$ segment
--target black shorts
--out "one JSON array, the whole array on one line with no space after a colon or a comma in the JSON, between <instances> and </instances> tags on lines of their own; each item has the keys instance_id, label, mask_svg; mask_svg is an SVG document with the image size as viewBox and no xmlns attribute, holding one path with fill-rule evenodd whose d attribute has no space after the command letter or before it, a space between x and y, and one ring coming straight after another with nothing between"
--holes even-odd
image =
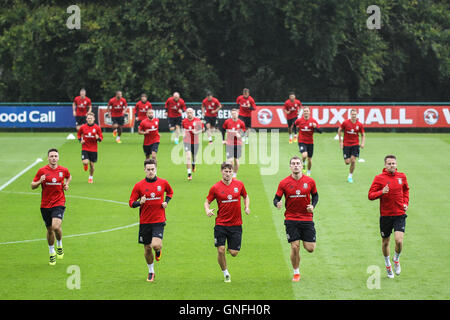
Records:
<instances>
[{"instance_id":1,"label":"black shorts","mask_svg":"<svg viewBox=\"0 0 450 320\"><path fill-rule=\"evenodd\" d=\"M316 233L313 221L303 221L285 220L284 224L285 224L286 233L287 239L289 243L300 240L308 242L316 242Z\"/></svg>"},{"instance_id":2,"label":"black shorts","mask_svg":"<svg viewBox=\"0 0 450 320\"><path fill-rule=\"evenodd\" d=\"M241 145L226 145L226 158L228 159L233 158L238 159L241 157L242 147Z\"/></svg>"},{"instance_id":3,"label":"black shorts","mask_svg":"<svg viewBox=\"0 0 450 320\"><path fill-rule=\"evenodd\" d=\"M293 118L291 119L287 119L288 127L294 126L295 127L294 125L296 120L297 120L297 118Z\"/></svg>"},{"instance_id":4,"label":"black shorts","mask_svg":"<svg viewBox=\"0 0 450 320\"><path fill-rule=\"evenodd\" d=\"M175 127L177 125L181 127L182 118L181 116L179 117L170 117L168 118L169 128Z\"/></svg>"},{"instance_id":5,"label":"black shorts","mask_svg":"<svg viewBox=\"0 0 450 320\"><path fill-rule=\"evenodd\" d=\"M312 158L314 149L314 144L312 144L298 143L299 147L299 152L302 153L307 152L307 156L310 158Z\"/></svg>"},{"instance_id":6,"label":"black shorts","mask_svg":"<svg viewBox=\"0 0 450 320\"><path fill-rule=\"evenodd\" d=\"M226 242L228 245L228 249L239 251L241 247L242 233L242 226L228 226L216 225L214 228L214 239L215 247L224 246Z\"/></svg>"},{"instance_id":7,"label":"black shorts","mask_svg":"<svg viewBox=\"0 0 450 320\"><path fill-rule=\"evenodd\" d=\"M199 148L199 144L192 144L184 142L184 148L185 152L191 151L190 152L192 153L194 157L196 156Z\"/></svg>"},{"instance_id":8,"label":"black shorts","mask_svg":"<svg viewBox=\"0 0 450 320\"><path fill-rule=\"evenodd\" d=\"M81 155L82 160L84 160L88 159L89 161L94 163L97 162L98 154L97 152L93 152L84 150L82 150L82 157Z\"/></svg>"},{"instance_id":9,"label":"black shorts","mask_svg":"<svg viewBox=\"0 0 450 320\"><path fill-rule=\"evenodd\" d=\"M86 116L78 116L74 117L76 118L76 124L77 126L81 126L81 125L86 123L87 122L86 120Z\"/></svg>"},{"instance_id":10,"label":"black shorts","mask_svg":"<svg viewBox=\"0 0 450 320\"><path fill-rule=\"evenodd\" d=\"M112 121L112 124L117 124L121 126L125 125L124 124L124 116L120 116L118 117L111 117Z\"/></svg>"},{"instance_id":11,"label":"black shorts","mask_svg":"<svg viewBox=\"0 0 450 320\"><path fill-rule=\"evenodd\" d=\"M244 122L246 129L251 128L251 117L247 117L239 115L238 118Z\"/></svg>"},{"instance_id":12,"label":"black shorts","mask_svg":"<svg viewBox=\"0 0 450 320\"><path fill-rule=\"evenodd\" d=\"M138 243L140 243L146 245L151 244L153 236L158 238L163 239L164 230L165 222L161 222L163 223L158 223L140 224L139 229L139 234Z\"/></svg>"},{"instance_id":13,"label":"black shorts","mask_svg":"<svg viewBox=\"0 0 450 320\"><path fill-rule=\"evenodd\" d=\"M143 145L143 150L146 156L148 156L152 154L152 152L153 152L157 153L158 151L159 146L159 142L157 142L150 145Z\"/></svg>"},{"instance_id":14,"label":"black shorts","mask_svg":"<svg viewBox=\"0 0 450 320\"><path fill-rule=\"evenodd\" d=\"M66 206L55 206L57 207L47 208L41 208L41 215L45 223L46 227L48 227L52 225L52 219L54 218L58 218L62 220L63 220L65 210Z\"/></svg>"},{"instance_id":15,"label":"black shorts","mask_svg":"<svg viewBox=\"0 0 450 320\"><path fill-rule=\"evenodd\" d=\"M205 123L209 123L212 127L215 127L216 125L217 117L209 117L205 116Z\"/></svg>"},{"instance_id":16,"label":"black shorts","mask_svg":"<svg viewBox=\"0 0 450 320\"><path fill-rule=\"evenodd\" d=\"M404 215L396 216L380 216L380 233L382 238L386 238L390 237L393 228L395 232L396 231L405 232L406 220L407 215L405 213Z\"/></svg>"},{"instance_id":17,"label":"black shorts","mask_svg":"<svg viewBox=\"0 0 450 320\"><path fill-rule=\"evenodd\" d=\"M343 149L343 155L344 159L347 159L353 156L357 158L359 157L360 147L359 145L355 145L353 146L344 146Z\"/></svg>"}]
</instances>

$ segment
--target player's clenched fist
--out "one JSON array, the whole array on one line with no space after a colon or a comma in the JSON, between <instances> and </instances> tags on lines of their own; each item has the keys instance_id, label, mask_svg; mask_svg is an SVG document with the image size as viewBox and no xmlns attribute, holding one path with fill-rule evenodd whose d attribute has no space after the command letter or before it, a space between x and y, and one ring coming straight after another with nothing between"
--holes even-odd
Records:
<instances>
[{"instance_id":1,"label":"player's clenched fist","mask_svg":"<svg viewBox=\"0 0 450 320\"><path fill-rule=\"evenodd\" d=\"M141 205L145 203L146 202L146 198L144 194L140 199L140 203Z\"/></svg>"},{"instance_id":2,"label":"player's clenched fist","mask_svg":"<svg viewBox=\"0 0 450 320\"><path fill-rule=\"evenodd\" d=\"M208 209L206 212L207 216L210 217L214 215L214 209Z\"/></svg>"},{"instance_id":3,"label":"player's clenched fist","mask_svg":"<svg viewBox=\"0 0 450 320\"><path fill-rule=\"evenodd\" d=\"M282 201L278 201L280 202L277 202L277 209L281 209L283 205Z\"/></svg>"}]
</instances>

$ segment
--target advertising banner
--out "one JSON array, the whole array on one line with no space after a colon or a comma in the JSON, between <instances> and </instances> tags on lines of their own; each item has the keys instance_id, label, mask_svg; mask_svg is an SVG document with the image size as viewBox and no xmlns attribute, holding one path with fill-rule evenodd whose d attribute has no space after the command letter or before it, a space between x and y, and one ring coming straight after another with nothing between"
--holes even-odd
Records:
<instances>
[{"instance_id":1,"label":"advertising banner","mask_svg":"<svg viewBox=\"0 0 450 320\"><path fill-rule=\"evenodd\" d=\"M450 128L450 106L429 106L423 105L419 106L415 105L410 106L364 105L365 106L351 105L342 106L338 105L328 105L326 106L311 106L311 116L316 119L321 127L328 128L338 127L343 121L350 118L350 113L351 109L356 109L358 113L358 120L368 128ZM287 119L282 106L257 106L252 116L252 127L257 128L287 128Z\"/></svg>"},{"instance_id":2,"label":"advertising banner","mask_svg":"<svg viewBox=\"0 0 450 320\"><path fill-rule=\"evenodd\" d=\"M75 127L75 120L71 106L2 106L0 109L0 128L60 128Z\"/></svg>"}]
</instances>

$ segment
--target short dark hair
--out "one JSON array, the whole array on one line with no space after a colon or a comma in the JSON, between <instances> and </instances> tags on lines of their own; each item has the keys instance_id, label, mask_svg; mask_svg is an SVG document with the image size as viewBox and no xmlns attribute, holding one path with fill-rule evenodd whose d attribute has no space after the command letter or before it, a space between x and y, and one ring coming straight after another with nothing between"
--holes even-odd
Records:
<instances>
[{"instance_id":1,"label":"short dark hair","mask_svg":"<svg viewBox=\"0 0 450 320\"><path fill-rule=\"evenodd\" d=\"M291 158L289 163L291 164L292 160L300 160L300 161L302 164L303 166L303 162L301 158L297 156L294 156Z\"/></svg>"},{"instance_id":2,"label":"short dark hair","mask_svg":"<svg viewBox=\"0 0 450 320\"><path fill-rule=\"evenodd\" d=\"M386 160L389 159L395 159L396 161L396 156L394 155L386 155L384 159L385 164L386 162Z\"/></svg>"},{"instance_id":3,"label":"short dark hair","mask_svg":"<svg viewBox=\"0 0 450 320\"><path fill-rule=\"evenodd\" d=\"M243 92L246 92L249 91L247 92L251 91L247 88L245 88L244 87Z\"/></svg>"},{"instance_id":4,"label":"short dark hair","mask_svg":"<svg viewBox=\"0 0 450 320\"><path fill-rule=\"evenodd\" d=\"M56 148L52 148L48 150L48 156L50 152L55 152L59 153L59 152Z\"/></svg>"},{"instance_id":5,"label":"short dark hair","mask_svg":"<svg viewBox=\"0 0 450 320\"><path fill-rule=\"evenodd\" d=\"M289 97L291 95L295 95L295 92L291 91L290 93L289 91Z\"/></svg>"},{"instance_id":6,"label":"short dark hair","mask_svg":"<svg viewBox=\"0 0 450 320\"><path fill-rule=\"evenodd\" d=\"M142 93L141 95L141 99L143 97L147 97L147 94L146 93Z\"/></svg>"},{"instance_id":7,"label":"short dark hair","mask_svg":"<svg viewBox=\"0 0 450 320\"><path fill-rule=\"evenodd\" d=\"M227 162L223 162L221 165L221 171L225 170L223 169L228 169L233 170L233 168L232 164Z\"/></svg>"},{"instance_id":8,"label":"short dark hair","mask_svg":"<svg viewBox=\"0 0 450 320\"><path fill-rule=\"evenodd\" d=\"M156 166L155 167L157 166L157 161L154 159L146 159L144 162L144 167L145 169L146 165L152 164Z\"/></svg>"},{"instance_id":9,"label":"short dark hair","mask_svg":"<svg viewBox=\"0 0 450 320\"><path fill-rule=\"evenodd\" d=\"M206 94L206 96L212 96L213 95L211 91L207 91Z\"/></svg>"}]
</instances>

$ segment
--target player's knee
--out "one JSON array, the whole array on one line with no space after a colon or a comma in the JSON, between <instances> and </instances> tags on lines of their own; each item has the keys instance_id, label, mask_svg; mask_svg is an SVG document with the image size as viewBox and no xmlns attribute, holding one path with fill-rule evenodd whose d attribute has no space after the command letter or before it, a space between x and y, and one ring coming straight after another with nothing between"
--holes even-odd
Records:
<instances>
[{"instance_id":1,"label":"player's knee","mask_svg":"<svg viewBox=\"0 0 450 320\"><path fill-rule=\"evenodd\" d=\"M314 252L315 248L315 244L310 244L312 245L304 245L304 248L310 253Z\"/></svg>"},{"instance_id":2,"label":"player's knee","mask_svg":"<svg viewBox=\"0 0 450 320\"><path fill-rule=\"evenodd\" d=\"M298 251L300 248L300 243L297 241L293 242L291 242L291 248Z\"/></svg>"},{"instance_id":3,"label":"player's knee","mask_svg":"<svg viewBox=\"0 0 450 320\"><path fill-rule=\"evenodd\" d=\"M236 257L238 255L239 251L234 250L230 249L228 250L230 254L234 257Z\"/></svg>"},{"instance_id":4,"label":"player's knee","mask_svg":"<svg viewBox=\"0 0 450 320\"><path fill-rule=\"evenodd\" d=\"M226 251L224 246L221 246L217 248L219 254L223 255L224 253L225 255L225 251Z\"/></svg>"}]
</instances>

